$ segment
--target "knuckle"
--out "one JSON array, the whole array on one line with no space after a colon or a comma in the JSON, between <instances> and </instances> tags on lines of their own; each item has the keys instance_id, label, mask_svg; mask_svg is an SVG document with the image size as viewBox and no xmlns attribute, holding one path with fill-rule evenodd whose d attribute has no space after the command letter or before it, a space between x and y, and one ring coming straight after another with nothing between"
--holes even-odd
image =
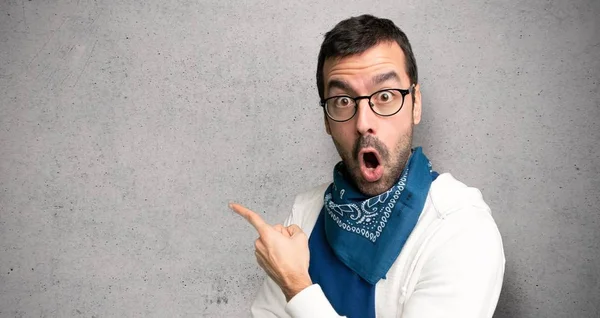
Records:
<instances>
[{"instance_id":1,"label":"knuckle","mask_svg":"<svg viewBox=\"0 0 600 318\"><path fill-rule=\"evenodd\" d=\"M295 233L301 233L302 231L300 227L296 225L292 225L291 230Z\"/></svg>"}]
</instances>

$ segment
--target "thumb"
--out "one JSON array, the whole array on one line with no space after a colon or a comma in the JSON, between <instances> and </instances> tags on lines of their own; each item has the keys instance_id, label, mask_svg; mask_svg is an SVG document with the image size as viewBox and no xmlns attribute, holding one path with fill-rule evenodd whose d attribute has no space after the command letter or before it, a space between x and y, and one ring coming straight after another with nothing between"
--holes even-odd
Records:
<instances>
[{"instance_id":1,"label":"thumb","mask_svg":"<svg viewBox=\"0 0 600 318\"><path fill-rule=\"evenodd\" d=\"M289 238L290 236L289 231L288 233L287 228L280 224L278 224L273 227L276 231L280 233L285 237Z\"/></svg>"},{"instance_id":2,"label":"thumb","mask_svg":"<svg viewBox=\"0 0 600 318\"><path fill-rule=\"evenodd\" d=\"M292 237L298 234L303 233L304 233L302 229L297 225L296 224L292 224L286 228L290 236L291 237Z\"/></svg>"}]
</instances>

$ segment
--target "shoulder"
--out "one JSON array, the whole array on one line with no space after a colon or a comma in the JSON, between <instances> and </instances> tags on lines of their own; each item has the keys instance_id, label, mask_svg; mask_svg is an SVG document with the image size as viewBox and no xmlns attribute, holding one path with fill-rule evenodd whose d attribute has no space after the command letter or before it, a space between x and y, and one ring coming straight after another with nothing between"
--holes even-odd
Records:
<instances>
[{"instance_id":1,"label":"shoulder","mask_svg":"<svg viewBox=\"0 0 600 318\"><path fill-rule=\"evenodd\" d=\"M468 186L456 179L449 173L443 173L438 176L431 186L429 195L432 203L439 217L446 217L458 212L459 214L466 209L476 209L485 214L491 215L491 211L489 207L485 202L479 189Z\"/></svg>"},{"instance_id":2,"label":"shoulder","mask_svg":"<svg viewBox=\"0 0 600 318\"><path fill-rule=\"evenodd\" d=\"M295 204L305 205L317 201L323 202L324 192L332 182L328 182L326 183L322 183L296 195L295 200Z\"/></svg>"},{"instance_id":3,"label":"shoulder","mask_svg":"<svg viewBox=\"0 0 600 318\"><path fill-rule=\"evenodd\" d=\"M460 244L454 248L460 249L466 247L474 248L478 246L503 258L502 238L492 215L492 211L484 200L480 190L466 185L456 179L449 173L440 174L432 184L429 195L432 211L440 222L432 243L439 248L446 249L453 245Z\"/></svg>"},{"instance_id":4,"label":"shoulder","mask_svg":"<svg viewBox=\"0 0 600 318\"><path fill-rule=\"evenodd\" d=\"M324 194L327 188L330 184L330 182L321 184L301 193L296 196L292 209L292 213L290 217L290 224L296 224L299 226L308 234L310 233L323 206L324 198Z\"/></svg>"}]
</instances>

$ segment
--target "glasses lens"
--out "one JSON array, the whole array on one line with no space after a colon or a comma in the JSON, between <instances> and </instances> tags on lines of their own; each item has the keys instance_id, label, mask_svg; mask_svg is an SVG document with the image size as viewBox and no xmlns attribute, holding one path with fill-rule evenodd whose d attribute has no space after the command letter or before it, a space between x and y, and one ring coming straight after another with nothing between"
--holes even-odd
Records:
<instances>
[{"instance_id":1,"label":"glasses lens","mask_svg":"<svg viewBox=\"0 0 600 318\"><path fill-rule=\"evenodd\" d=\"M355 101L351 98L347 96L338 96L327 100L326 104L327 112L331 118L338 121L342 121L350 119L354 114L356 108L355 105Z\"/></svg>"},{"instance_id":2,"label":"glasses lens","mask_svg":"<svg viewBox=\"0 0 600 318\"><path fill-rule=\"evenodd\" d=\"M370 101L372 105L373 110L377 113L384 116L393 114L399 111L402 106L404 98L402 94L398 91L394 90L384 90L376 93L371 97Z\"/></svg>"}]
</instances>

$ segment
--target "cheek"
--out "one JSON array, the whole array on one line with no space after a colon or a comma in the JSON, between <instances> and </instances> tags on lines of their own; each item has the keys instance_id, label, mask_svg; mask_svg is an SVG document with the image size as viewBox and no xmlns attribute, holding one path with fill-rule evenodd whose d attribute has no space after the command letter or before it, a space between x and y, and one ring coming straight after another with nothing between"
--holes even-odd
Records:
<instances>
[{"instance_id":1,"label":"cheek","mask_svg":"<svg viewBox=\"0 0 600 318\"><path fill-rule=\"evenodd\" d=\"M381 133L379 138L383 141L390 151L395 151L396 148L401 140L404 140L409 133L410 135L412 124L407 120L397 120L388 122L380 131Z\"/></svg>"},{"instance_id":2,"label":"cheek","mask_svg":"<svg viewBox=\"0 0 600 318\"><path fill-rule=\"evenodd\" d=\"M330 125L331 135L336 141L340 145L347 150L352 148L358 136L355 133L355 129L352 129L351 125L338 125L334 124Z\"/></svg>"}]
</instances>

